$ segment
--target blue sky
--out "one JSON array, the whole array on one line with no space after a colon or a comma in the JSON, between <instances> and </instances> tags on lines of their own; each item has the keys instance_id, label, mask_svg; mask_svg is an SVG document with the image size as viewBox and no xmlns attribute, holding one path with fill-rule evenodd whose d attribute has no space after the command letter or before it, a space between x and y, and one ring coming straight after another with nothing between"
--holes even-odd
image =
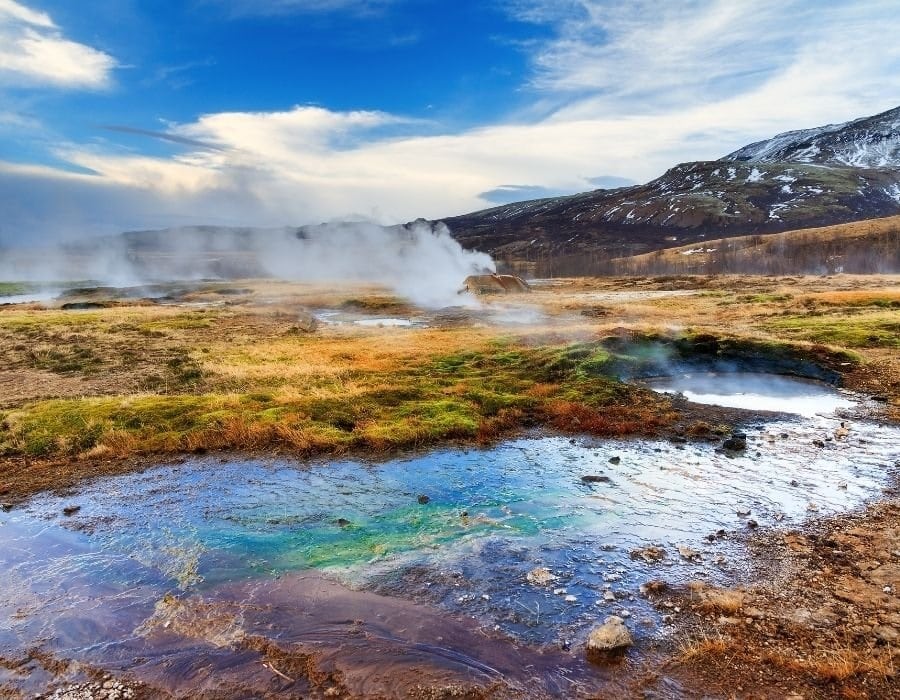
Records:
<instances>
[{"instance_id":1,"label":"blue sky","mask_svg":"<svg viewBox=\"0 0 900 700\"><path fill-rule=\"evenodd\" d=\"M190 223L289 225L355 216L387 223L461 213L504 201L650 179L677 162L717 157L743 144L780 132L868 115L900 104L900 8L894 0L803 1L673 0L668 1L538 0L181 0L0 0L0 240L29 240Z\"/></svg>"}]
</instances>

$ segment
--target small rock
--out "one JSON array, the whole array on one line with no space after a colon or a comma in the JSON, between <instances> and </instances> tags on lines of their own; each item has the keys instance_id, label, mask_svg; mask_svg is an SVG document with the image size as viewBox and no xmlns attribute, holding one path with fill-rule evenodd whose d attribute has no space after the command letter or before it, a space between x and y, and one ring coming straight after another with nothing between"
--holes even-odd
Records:
<instances>
[{"instance_id":1,"label":"small rock","mask_svg":"<svg viewBox=\"0 0 900 700\"><path fill-rule=\"evenodd\" d=\"M591 631L586 644L586 653L589 660L598 662L602 662L607 660L631 646L634 642L632 637L622 618L615 616L608 616L603 624Z\"/></svg>"},{"instance_id":2,"label":"small rock","mask_svg":"<svg viewBox=\"0 0 900 700\"><path fill-rule=\"evenodd\" d=\"M824 448L826 443L822 440L818 439L814 439L812 443L815 446L820 448Z\"/></svg>"},{"instance_id":3,"label":"small rock","mask_svg":"<svg viewBox=\"0 0 900 700\"><path fill-rule=\"evenodd\" d=\"M608 476L602 475L585 475L581 477L582 482L587 483L608 483L612 480Z\"/></svg>"},{"instance_id":4,"label":"small rock","mask_svg":"<svg viewBox=\"0 0 900 700\"><path fill-rule=\"evenodd\" d=\"M681 557L689 561L700 561L702 558L701 553L685 545L678 545L677 549Z\"/></svg>"},{"instance_id":5,"label":"small rock","mask_svg":"<svg viewBox=\"0 0 900 700\"><path fill-rule=\"evenodd\" d=\"M736 512L738 516L743 517L749 516L751 514L751 510L748 508L739 508Z\"/></svg>"},{"instance_id":6,"label":"small rock","mask_svg":"<svg viewBox=\"0 0 900 700\"><path fill-rule=\"evenodd\" d=\"M350 521L344 518L339 518L334 522L340 527L345 527L351 524Z\"/></svg>"},{"instance_id":7,"label":"small rock","mask_svg":"<svg viewBox=\"0 0 900 700\"><path fill-rule=\"evenodd\" d=\"M71 516L77 513L81 510L81 506L77 505L67 506L67 507L63 508L63 515L67 516Z\"/></svg>"},{"instance_id":8,"label":"small rock","mask_svg":"<svg viewBox=\"0 0 900 700\"><path fill-rule=\"evenodd\" d=\"M610 464L616 465L620 463L622 459L618 456L613 456L608 460Z\"/></svg>"},{"instance_id":9,"label":"small rock","mask_svg":"<svg viewBox=\"0 0 900 700\"><path fill-rule=\"evenodd\" d=\"M569 603L573 603L577 602L577 597L573 595L570 594L565 596L564 600Z\"/></svg>"},{"instance_id":10,"label":"small rock","mask_svg":"<svg viewBox=\"0 0 900 700\"><path fill-rule=\"evenodd\" d=\"M616 600L616 596L614 592L610 590L606 590L603 595L603 599L608 602L612 602Z\"/></svg>"},{"instance_id":11,"label":"small rock","mask_svg":"<svg viewBox=\"0 0 900 700\"><path fill-rule=\"evenodd\" d=\"M422 505L428 504L430 501L430 497L426 495L422 494L417 496L417 502Z\"/></svg>"},{"instance_id":12,"label":"small rock","mask_svg":"<svg viewBox=\"0 0 900 700\"><path fill-rule=\"evenodd\" d=\"M659 580L651 580L640 585L639 590L642 595L660 594L668 590L668 585L665 581Z\"/></svg>"},{"instance_id":13,"label":"small rock","mask_svg":"<svg viewBox=\"0 0 900 700\"><path fill-rule=\"evenodd\" d=\"M736 452L745 450L747 446L747 439L746 434L738 432L733 434L732 436L724 441L722 447L726 450Z\"/></svg>"},{"instance_id":14,"label":"small rock","mask_svg":"<svg viewBox=\"0 0 900 700\"><path fill-rule=\"evenodd\" d=\"M632 550L630 553L630 558L634 560L640 559L648 563L654 563L660 561L666 557L667 553L664 548L657 546L648 546L641 548Z\"/></svg>"},{"instance_id":15,"label":"small rock","mask_svg":"<svg viewBox=\"0 0 900 700\"><path fill-rule=\"evenodd\" d=\"M873 628L873 634L880 640L888 644L896 644L900 639L900 633L893 627L884 625L880 625Z\"/></svg>"},{"instance_id":16,"label":"small rock","mask_svg":"<svg viewBox=\"0 0 900 700\"><path fill-rule=\"evenodd\" d=\"M794 487L798 487L799 486L799 482L795 479L792 479L790 483L790 486Z\"/></svg>"},{"instance_id":17,"label":"small rock","mask_svg":"<svg viewBox=\"0 0 900 700\"><path fill-rule=\"evenodd\" d=\"M756 520L751 519L747 521L747 527L751 529L754 529L758 527L758 524Z\"/></svg>"},{"instance_id":18,"label":"small rock","mask_svg":"<svg viewBox=\"0 0 900 700\"><path fill-rule=\"evenodd\" d=\"M559 578L545 567L539 567L534 569L526 574L526 580L533 585L547 585Z\"/></svg>"}]
</instances>

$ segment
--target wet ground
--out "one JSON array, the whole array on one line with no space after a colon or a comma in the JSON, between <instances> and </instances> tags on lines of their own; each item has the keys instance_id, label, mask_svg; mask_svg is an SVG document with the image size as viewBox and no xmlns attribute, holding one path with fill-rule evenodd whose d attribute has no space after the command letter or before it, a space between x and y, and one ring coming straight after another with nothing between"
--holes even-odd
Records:
<instances>
[{"instance_id":1,"label":"wet ground","mask_svg":"<svg viewBox=\"0 0 900 700\"><path fill-rule=\"evenodd\" d=\"M610 671L587 665L580 648L590 628L611 613L627 617L640 647L667 630L664 621L640 593L640 584L664 574L667 581L734 582L746 574L746 552L729 536L752 525L797 526L807 516L852 511L881 490L900 454L900 429L861 421L845 427L835 415L763 420L748 427L746 450L723 452L718 442L617 441L535 435L486 449L448 449L382 463L196 460L96 482L65 496L44 495L0 516L0 567L7 573L0 587L2 657L15 658L34 646L50 649L55 656L115 669L130 669L137 678L170 691L216 687L226 695L238 694L231 682L263 687L287 680L265 668L246 640L258 637L315 657L316 672L304 678L330 678L347 692L407 695L417 677L430 685L463 681L483 686L499 680L528 695L566 696L565 687L587 689L612 683ZM52 673L6 677L5 682L28 692L45 688ZM818 398L846 398L821 385L814 386ZM796 413L809 413L803 392Z\"/></svg>"}]
</instances>

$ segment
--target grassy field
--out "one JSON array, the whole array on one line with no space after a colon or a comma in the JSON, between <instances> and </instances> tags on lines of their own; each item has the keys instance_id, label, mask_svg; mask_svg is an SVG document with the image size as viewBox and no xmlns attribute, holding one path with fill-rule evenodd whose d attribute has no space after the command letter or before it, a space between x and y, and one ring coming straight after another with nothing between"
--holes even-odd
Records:
<instances>
[{"instance_id":1,"label":"grassy field","mask_svg":"<svg viewBox=\"0 0 900 700\"><path fill-rule=\"evenodd\" d=\"M610 269L629 274L701 274L718 273L783 274L834 272L874 273L879 271L900 269L900 217L895 216L816 228L808 228L763 235L751 235L711 240L663 249L653 252L609 261Z\"/></svg>"},{"instance_id":2,"label":"grassy field","mask_svg":"<svg viewBox=\"0 0 900 700\"><path fill-rule=\"evenodd\" d=\"M0 308L0 479L23 489L42 465L65 459L69 473L90 472L98 462L208 450L280 450L303 455L351 450L380 451L421 446L447 440L486 441L532 425L608 436L660 432L685 419L665 398L617 378L660 350L651 340L669 342L711 335L776 355L792 354L822 362L842 373L848 385L886 397L895 417L900 409L900 363L897 358L900 291L897 277L837 277L825 278L705 277L562 280L524 296L488 299L482 309L459 309L449 316L418 310L372 287L337 291L271 282L242 282L238 289L204 284L170 304L116 300L104 308L70 311L33 305ZM322 323L314 333L302 331L302 309L332 309L359 318L384 315L418 318L423 323L412 327Z\"/></svg>"}]
</instances>

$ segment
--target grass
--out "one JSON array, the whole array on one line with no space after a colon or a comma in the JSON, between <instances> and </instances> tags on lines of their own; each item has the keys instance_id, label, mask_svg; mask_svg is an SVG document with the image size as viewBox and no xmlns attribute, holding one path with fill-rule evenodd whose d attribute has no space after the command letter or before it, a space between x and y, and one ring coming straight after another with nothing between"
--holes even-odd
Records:
<instances>
[{"instance_id":1,"label":"grass","mask_svg":"<svg viewBox=\"0 0 900 700\"><path fill-rule=\"evenodd\" d=\"M855 314L789 315L768 320L765 325L767 329L775 333L782 334L792 339L853 348L875 347L890 348L900 347L900 317L896 311L884 311L879 310L866 310Z\"/></svg>"},{"instance_id":2,"label":"grass","mask_svg":"<svg viewBox=\"0 0 900 700\"><path fill-rule=\"evenodd\" d=\"M10 296L24 294L34 290L35 286L29 283L17 282L4 282L0 281L0 296Z\"/></svg>"},{"instance_id":3,"label":"grass","mask_svg":"<svg viewBox=\"0 0 900 700\"><path fill-rule=\"evenodd\" d=\"M706 352L725 357L770 356L785 359L792 368L812 361L843 369L874 361L884 362L889 371L865 376L891 378L892 337L894 283L808 279L702 278L702 292L676 299L630 297L622 303L603 298L611 313L601 318L583 316L577 310L597 304L593 289L621 289L621 282L597 280L530 295L527 302L540 320L529 326L500 327L471 324L447 327L404 329L326 326L311 334L292 332L298 308L346 307L375 313L404 303L375 289L357 295L277 283L251 283L262 303L232 307L122 306L83 312L5 308L0 311L0 387L0 455L63 458L86 456L124 457L209 449L285 449L302 453L405 448L451 440L488 441L523 427L543 425L564 431L616 436L655 433L679 419L667 399L617 380L671 360ZM630 279L626 288L671 289L672 279ZM736 291L761 302L718 306L722 295ZM890 392L890 385L872 386L872 391ZM704 434L723 430L720 426L705 426ZM676 282L693 289L691 279Z\"/></svg>"},{"instance_id":4,"label":"grass","mask_svg":"<svg viewBox=\"0 0 900 700\"><path fill-rule=\"evenodd\" d=\"M306 453L316 451L338 452L354 446L379 450L428 444L447 439L489 439L513 427L535 423L550 424L559 429L609 435L651 432L675 418L666 399L600 373L611 354L597 344L525 347L494 342L481 350L443 354L414 365L388 364L378 356L367 360L374 370L360 371L359 364L334 367L316 364L322 375L302 366L294 378L305 375L309 390L297 393L272 381L271 391L261 391L258 381L252 391L165 395L133 395L39 401L4 413L0 440L2 454L50 457L88 453L107 456L228 448L258 449L279 446ZM168 360L169 369L201 381L202 372L189 356Z\"/></svg>"}]
</instances>

